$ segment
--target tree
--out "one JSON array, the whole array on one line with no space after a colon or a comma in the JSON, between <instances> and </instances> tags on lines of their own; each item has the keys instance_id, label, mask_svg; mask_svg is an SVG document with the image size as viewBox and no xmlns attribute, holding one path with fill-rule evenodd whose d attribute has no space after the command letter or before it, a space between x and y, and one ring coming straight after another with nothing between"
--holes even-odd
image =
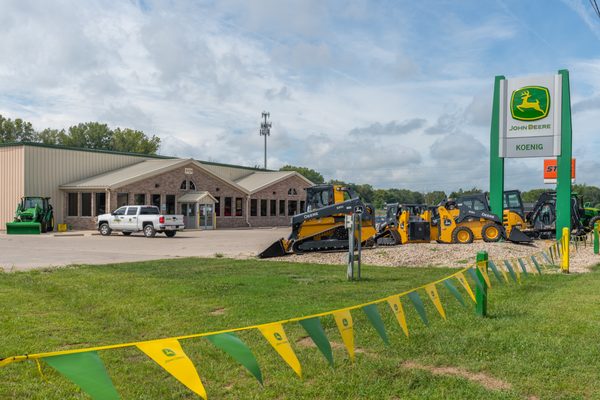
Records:
<instances>
[{"instance_id":1,"label":"tree","mask_svg":"<svg viewBox=\"0 0 600 400\"><path fill-rule=\"evenodd\" d=\"M112 150L112 140L113 132L109 129L108 125L96 122L87 122L72 126L68 130L68 134L63 138L62 145L74 147L93 149L97 149Z\"/></svg>"},{"instance_id":2,"label":"tree","mask_svg":"<svg viewBox=\"0 0 600 400\"><path fill-rule=\"evenodd\" d=\"M21 120L23 119L18 118L13 121L9 118L6 118L0 115L0 143L23 142L30 142L35 140L35 131L31 123Z\"/></svg>"},{"instance_id":3,"label":"tree","mask_svg":"<svg viewBox=\"0 0 600 400\"><path fill-rule=\"evenodd\" d=\"M113 131L111 149L116 151L149 154L156 154L160 145L160 138L156 136L149 137L144 134L144 132L127 128L123 129L117 128Z\"/></svg>"},{"instance_id":4,"label":"tree","mask_svg":"<svg viewBox=\"0 0 600 400\"><path fill-rule=\"evenodd\" d=\"M537 201L541 195L543 193L549 190L550 189L531 189L533 190L526 191L521 193L522 201L525 203L533 203L537 202Z\"/></svg>"},{"instance_id":5,"label":"tree","mask_svg":"<svg viewBox=\"0 0 600 400\"><path fill-rule=\"evenodd\" d=\"M433 191L431 192L425 193L424 197L425 199L425 203L429 205L437 205L445 199L446 199L446 195L444 191Z\"/></svg>"},{"instance_id":6,"label":"tree","mask_svg":"<svg viewBox=\"0 0 600 400\"><path fill-rule=\"evenodd\" d=\"M285 165L278 170L283 171L296 171L315 184L320 184L324 182L323 176L318 172L312 169L304 167L300 167L289 165Z\"/></svg>"},{"instance_id":7,"label":"tree","mask_svg":"<svg viewBox=\"0 0 600 400\"><path fill-rule=\"evenodd\" d=\"M457 198L464 195L476 194L484 192L482 190L475 187L472 188L467 190L463 190L461 187L458 191L459 192L453 192L448 196L451 198Z\"/></svg>"},{"instance_id":8,"label":"tree","mask_svg":"<svg viewBox=\"0 0 600 400\"><path fill-rule=\"evenodd\" d=\"M55 145L62 144L66 135L63 129L59 130L55 129L47 128L42 131L36 134L35 141L45 144L51 145Z\"/></svg>"}]
</instances>

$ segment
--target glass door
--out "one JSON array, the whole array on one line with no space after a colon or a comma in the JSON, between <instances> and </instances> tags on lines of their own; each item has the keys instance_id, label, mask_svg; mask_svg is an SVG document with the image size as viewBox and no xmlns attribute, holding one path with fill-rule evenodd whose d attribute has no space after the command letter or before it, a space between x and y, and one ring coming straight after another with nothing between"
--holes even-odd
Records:
<instances>
[{"instance_id":1,"label":"glass door","mask_svg":"<svg viewBox=\"0 0 600 400\"><path fill-rule=\"evenodd\" d=\"M212 204L200 204L200 229L204 229L208 230L213 229L213 212L214 212Z\"/></svg>"}]
</instances>

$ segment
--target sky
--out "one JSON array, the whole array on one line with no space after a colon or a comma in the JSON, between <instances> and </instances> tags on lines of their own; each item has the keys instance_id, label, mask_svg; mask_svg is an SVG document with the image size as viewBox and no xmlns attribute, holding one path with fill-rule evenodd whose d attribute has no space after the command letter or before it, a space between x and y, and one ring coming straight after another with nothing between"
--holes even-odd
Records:
<instances>
[{"instance_id":1,"label":"sky","mask_svg":"<svg viewBox=\"0 0 600 400\"><path fill-rule=\"evenodd\" d=\"M276 169L286 164L310 167L331 178L383 188L393 187L424 191L478 187L487 190L489 179L489 141L493 84L495 75L510 77L551 74L562 68L570 70L573 125L573 151L577 161L577 182L600 186L600 21L587 0L494 0L404 1L236 0L202 1L103 0L71 1L0 0L0 115L31 121L36 129L63 128L84 121L102 121L112 126L135 128L161 137L160 154L250 166L263 165L263 138L258 135L262 111L270 111L272 128L268 143L268 167ZM506 159L506 187L525 190L543 186L542 159Z\"/></svg>"}]
</instances>

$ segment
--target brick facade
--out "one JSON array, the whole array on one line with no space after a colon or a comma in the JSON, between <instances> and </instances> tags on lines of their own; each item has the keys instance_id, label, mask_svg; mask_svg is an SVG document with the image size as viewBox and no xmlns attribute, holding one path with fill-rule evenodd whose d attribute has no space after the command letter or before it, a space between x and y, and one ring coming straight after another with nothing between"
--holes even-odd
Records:
<instances>
[{"instance_id":1,"label":"brick facade","mask_svg":"<svg viewBox=\"0 0 600 400\"><path fill-rule=\"evenodd\" d=\"M106 212L113 211L118 207L117 198L119 193L128 193L128 204L135 205L135 194L145 194L145 204L152 204L152 195L160 195L160 205L166 205L166 195L175 195L176 199L188 191L180 189L183 181L190 180L195 184L195 191L206 191L219 200L219 206L215 205L215 212L220 211L216 217L216 228L262 227L275 226L286 226L290 224L289 207L295 205L295 213L300 212L300 207L305 198L305 188L311 186L306 181L294 175L273 184L255 193L249 195L235 186L198 167L192 162L173 170L117 188L111 189L107 195ZM64 223L71 225L73 229L93 229L95 225L95 198L94 191L90 191L92 199L92 217L81 217L82 207L82 192L78 193L78 217L68 216L68 208L69 200L65 201ZM257 204L257 216L251 216L249 210L254 198ZM242 207L242 216L236 216L236 199L241 199ZM225 215L226 198L231 198L231 204L230 217ZM266 215L261 217L261 200L267 200ZM176 203L175 214L181 214L180 203ZM272 216L271 201L276 201L275 212ZM281 201L284 201L284 215L280 214ZM191 175L185 175L185 168L194 170ZM63 196L68 197L69 193L65 192Z\"/></svg>"}]
</instances>

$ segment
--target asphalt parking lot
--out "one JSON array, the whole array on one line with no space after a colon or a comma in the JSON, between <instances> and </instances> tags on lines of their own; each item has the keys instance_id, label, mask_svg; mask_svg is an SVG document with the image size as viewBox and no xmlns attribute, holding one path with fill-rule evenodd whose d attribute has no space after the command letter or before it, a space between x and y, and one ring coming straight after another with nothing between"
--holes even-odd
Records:
<instances>
[{"instance_id":1,"label":"asphalt parking lot","mask_svg":"<svg viewBox=\"0 0 600 400\"><path fill-rule=\"evenodd\" d=\"M0 233L0 268L6 271L14 271L55 266L62 266L74 264L101 264L184 257L212 257L218 254L235 258L245 258L254 256L274 241L289 234L290 228L270 228L266 229L219 230L209 231L187 231L178 233L173 239L160 234L150 239L138 234L127 237L116 233L108 237L99 236L94 232L75 232L67 234L19 235L6 235L4 232Z\"/></svg>"}]
</instances>

